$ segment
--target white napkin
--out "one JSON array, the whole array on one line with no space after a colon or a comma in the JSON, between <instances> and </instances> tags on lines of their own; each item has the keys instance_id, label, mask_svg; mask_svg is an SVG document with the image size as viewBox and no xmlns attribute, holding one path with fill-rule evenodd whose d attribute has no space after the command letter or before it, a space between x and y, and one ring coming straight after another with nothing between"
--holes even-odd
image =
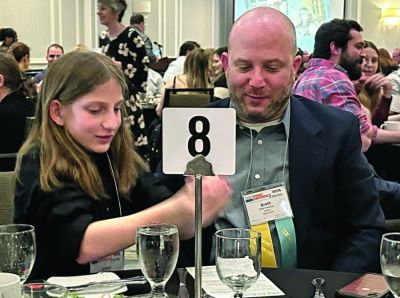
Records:
<instances>
[{"instance_id":1,"label":"white napkin","mask_svg":"<svg viewBox=\"0 0 400 298\"><path fill-rule=\"evenodd\" d=\"M60 285L65 287L78 286L91 282L96 282L112 280L121 279L115 273L111 272L101 272L101 273L86 275L77 276L59 277L50 277L47 282ZM114 285L101 286L101 293L96 287L92 286L89 288L75 293L80 297L91 298L96 298L105 297L104 294L109 294L109 297L113 297L113 295L119 294L127 291L127 286L121 287L118 285L112 284Z\"/></svg>"},{"instance_id":2,"label":"white napkin","mask_svg":"<svg viewBox=\"0 0 400 298\"><path fill-rule=\"evenodd\" d=\"M229 298L233 296L233 291L227 286L221 282L219 278L216 270L216 266L202 266L202 287L205 292L212 297L225 298ZM278 288L275 284L262 273L261 273L257 281L247 290L245 292L243 296L246 297L263 297L284 296L285 294L282 290ZM195 275L195 268L193 267L187 268L187 269L194 279Z\"/></svg>"}]
</instances>

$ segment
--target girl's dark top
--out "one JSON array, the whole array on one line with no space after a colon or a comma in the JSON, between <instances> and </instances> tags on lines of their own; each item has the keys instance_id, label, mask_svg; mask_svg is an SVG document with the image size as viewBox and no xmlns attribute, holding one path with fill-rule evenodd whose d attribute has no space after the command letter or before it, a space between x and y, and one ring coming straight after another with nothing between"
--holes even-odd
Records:
<instances>
[{"instance_id":1,"label":"girl's dark top","mask_svg":"<svg viewBox=\"0 0 400 298\"><path fill-rule=\"evenodd\" d=\"M80 245L85 231L90 223L101 220L115 218L120 216L116 192L106 154L93 154L92 157L100 173L104 187L109 199L95 200L87 195L76 182L66 178L62 186L49 192L44 192L39 185L39 172L40 166L38 150L26 155L22 162L20 180L17 184L14 205L14 222L31 224L35 227L37 248L36 260L29 279L47 278L51 276L63 276L88 274L90 270L90 264L80 265L76 260L79 254ZM120 197L122 211L122 215L129 215L149 207L172 195L172 193L149 173L145 173L139 178L131 196L132 202ZM111 242L114 239L106 239Z\"/></svg>"}]
</instances>

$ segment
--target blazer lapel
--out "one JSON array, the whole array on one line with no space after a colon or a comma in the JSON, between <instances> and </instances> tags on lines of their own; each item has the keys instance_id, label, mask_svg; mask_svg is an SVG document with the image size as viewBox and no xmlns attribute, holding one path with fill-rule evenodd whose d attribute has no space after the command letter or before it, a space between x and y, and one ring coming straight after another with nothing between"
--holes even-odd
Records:
<instances>
[{"instance_id":1,"label":"blazer lapel","mask_svg":"<svg viewBox=\"0 0 400 298\"><path fill-rule=\"evenodd\" d=\"M290 184L290 199L294 214L294 220L296 231L297 245L301 247L306 235L310 212L310 205L315 194L315 187L320 171L323 159L327 148L323 141L319 136L319 132L323 129L320 124L307 109L301 101L292 96L291 103L289 145L289 164L290 174L289 178Z\"/></svg>"}]
</instances>

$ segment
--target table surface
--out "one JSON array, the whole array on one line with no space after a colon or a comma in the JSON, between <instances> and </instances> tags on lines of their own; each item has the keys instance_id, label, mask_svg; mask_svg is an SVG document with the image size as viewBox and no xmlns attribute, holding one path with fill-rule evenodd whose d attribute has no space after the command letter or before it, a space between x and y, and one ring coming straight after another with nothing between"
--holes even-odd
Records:
<instances>
[{"instance_id":1,"label":"table surface","mask_svg":"<svg viewBox=\"0 0 400 298\"><path fill-rule=\"evenodd\" d=\"M267 269L265 268L261 271L284 292L286 296L280 296L278 297L297 298L304 298L313 297L314 293L314 288L309 281L316 277L321 277L325 279L323 290L326 298L335 298L335 291L360 276L360 274L352 273L314 270L296 269ZM172 295L176 295L178 291L179 283L178 275L175 271L165 288L167 292ZM150 288L148 284L144 286L140 285L128 286L129 290L124 295L135 295L149 292ZM141 270L130 270L115 272L122 278L141 274ZM187 286L190 293L190 297L194 297L193 292L194 282L190 274L187 274Z\"/></svg>"}]
</instances>

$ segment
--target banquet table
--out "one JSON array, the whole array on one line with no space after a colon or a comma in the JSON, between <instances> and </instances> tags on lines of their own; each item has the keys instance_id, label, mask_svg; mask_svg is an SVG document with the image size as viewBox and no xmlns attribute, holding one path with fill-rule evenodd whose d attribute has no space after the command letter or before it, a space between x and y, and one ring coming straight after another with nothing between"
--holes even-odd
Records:
<instances>
[{"instance_id":1,"label":"banquet table","mask_svg":"<svg viewBox=\"0 0 400 298\"><path fill-rule=\"evenodd\" d=\"M263 268L262 272L285 293L285 296L280 296L278 297L303 298L313 297L314 293L314 289L310 282L314 277L321 277L325 279L323 290L326 298L335 298L335 291L355 279L361 274L353 273L313 270L299 269L271 269ZM179 281L177 273L175 271L171 278L166 285L166 291L171 296L176 296L179 288ZM145 293L150 291L150 287L147 283L146 285L138 285L128 286L128 291L124 294L127 296ZM122 278L123 278L142 274L140 270L128 270L115 272ZM186 283L190 293L190 297L194 297L193 291L194 285L193 278L187 273Z\"/></svg>"}]
</instances>

